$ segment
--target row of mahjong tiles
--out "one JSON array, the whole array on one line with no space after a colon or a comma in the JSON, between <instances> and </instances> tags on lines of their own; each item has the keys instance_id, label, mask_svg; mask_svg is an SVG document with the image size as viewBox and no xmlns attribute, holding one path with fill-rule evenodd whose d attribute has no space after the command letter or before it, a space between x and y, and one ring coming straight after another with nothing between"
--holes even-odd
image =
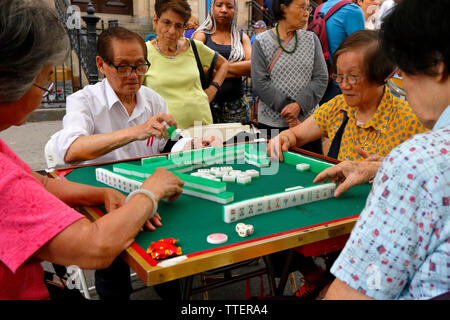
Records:
<instances>
[{"instance_id":1,"label":"row of mahjong tiles","mask_svg":"<svg viewBox=\"0 0 450 320\"><path fill-rule=\"evenodd\" d=\"M146 165L141 166L126 164L117 164L113 166L113 172L103 169L96 169L101 173L102 179L97 173L97 180L100 181L125 192L130 192L139 187L142 182L158 167L164 167L180 177L185 183L183 189L183 193L189 195L198 197L223 204L228 204L234 201L234 193L226 191L226 185L224 182L208 180L201 177L197 177L181 173L212 164L210 162L190 164L186 162L181 162L175 163L164 156L147 158L140 161ZM292 165L305 164L309 165L312 172L318 173L327 167L331 166L331 164L313 159L289 152L284 152L285 163ZM221 150L215 154L230 154L230 150L233 150L234 159L239 159L239 156L244 148L235 148L227 149L223 148L227 151ZM303 190L296 190L299 195L304 193L304 198L313 201L322 200L323 196L314 198L306 195L314 190L310 188L306 188ZM324 185L319 187L328 197L332 196L335 185ZM263 196L260 200L264 200L281 198L282 194ZM238 207L250 207L252 201L256 204L259 200L255 198L249 203L241 203ZM216 167L216 171L230 171L231 166L227 165L226 167ZM273 209L265 212L283 209L286 206L277 208L278 206L274 204ZM259 155L254 159L264 159L265 154ZM178 156L178 159L185 158L193 159L194 158L185 156ZM224 205L224 220L229 218L225 218L227 210ZM250 157L246 157L247 164L252 162L247 160ZM263 211L257 210L259 214ZM297 205L302 203L300 200Z\"/></svg>"}]
</instances>

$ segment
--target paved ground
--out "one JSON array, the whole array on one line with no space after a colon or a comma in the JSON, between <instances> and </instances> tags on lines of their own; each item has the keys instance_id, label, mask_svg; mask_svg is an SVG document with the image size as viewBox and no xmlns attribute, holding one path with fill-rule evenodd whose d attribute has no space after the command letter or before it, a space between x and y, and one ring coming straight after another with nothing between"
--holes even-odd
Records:
<instances>
[{"instance_id":1,"label":"paved ground","mask_svg":"<svg viewBox=\"0 0 450 320\"><path fill-rule=\"evenodd\" d=\"M52 134L61 129L63 123L59 120L54 121L49 121L29 122L19 127L12 127L0 133L0 138L6 142L34 171L42 170L46 168L46 164L44 156L44 149L45 145L50 138ZM230 299L241 300L245 299L246 287L246 282L242 281L223 288L213 290L208 293L209 300L228 300ZM134 292L130 298L134 300L160 299L152 287L146 287L139 278L133 276L133 286ZM85 273L88 286L92 288L91 295L93 299L98 299L94 287L94 271L86 269ZM252 296L259 296L261 288L259 276L250 280ZM265 294L268 293L268 285L266 277L264 275L263 280ZM289 295L294 294L289 284L286 287L285 294ZM260 264L250 267L243 268L242 272L262 266L262 261ZM300 285L300 273L296 272L295 275L297 285ZM52 266L45 262L43 267L47 270L52 270ZM199 277L197 276L193 284L198 286ZM196 295L191 298L198 299L202 299L202 295Z\"/></svg>"},{"instance_id":2,"label":"paved ground","mask_svg":"<svg viewBox=\"0 0 450 320\"><path fill-rule=\"evenodd\" d=\"M19 127L11 127L4 131L0 132L0 138L6 142L33 170L39 170L47 168L44 156L44 149L45 145L50 138L52 134L56 132L62 128L62 121L43 121L41 122L29 122Z\"/></svg>"}]
</instances>

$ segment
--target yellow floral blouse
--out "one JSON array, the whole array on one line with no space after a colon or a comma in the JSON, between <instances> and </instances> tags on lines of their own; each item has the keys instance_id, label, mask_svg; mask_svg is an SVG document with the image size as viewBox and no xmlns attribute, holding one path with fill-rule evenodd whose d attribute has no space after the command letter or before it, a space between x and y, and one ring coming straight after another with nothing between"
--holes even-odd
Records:
<instances>
[{"instance_id":1,"label":"yellow floral blouse","mask_svg":"<svg viewBox=\"0 0 450 320\"><path fill-rule=\"evenodd\" d=\"M341 144L338 156L338 160L362 160L362 157L356 152L355 147L359 146L364 150L370 153L385 156L397 146L416 134L426 131L423 125L418 119L409 106L407 102L394 96L386 86L384 94L376 112L370 120L363 124L357 124L356 117L356 110L346 104L343 94L338 96L317 108L313 115L317 124L327 135L331 142L342 123L344 115L342 111L346 111L349 118L342 137Z\"/></svg>"}]
</instances>

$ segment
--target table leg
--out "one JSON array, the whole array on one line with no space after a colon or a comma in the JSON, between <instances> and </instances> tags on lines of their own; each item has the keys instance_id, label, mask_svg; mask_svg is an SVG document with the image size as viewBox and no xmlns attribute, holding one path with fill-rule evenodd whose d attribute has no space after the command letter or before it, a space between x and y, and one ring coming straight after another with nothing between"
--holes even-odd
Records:
<instances>
[{"instance_id":1,"label":"table leg","mask_svg":"<svg viewBox=\"0 0 450 320\"><path fill-rule=\"evenodd\" d=\"M193 275L181 279L182 287L182 295L181 299L184 301L185 300L190 300L192 291L192 287L194 276L195 275Z\"/></svg>"},{"instance_id":2,"label":"table leg","mask_svg":"<svg viewBox=\"0 0 450 320\"><path fill-rule=\"evenodd\" d=\"M288 252L279 283L275 293L277 295L283 295L285 287L286 284L289 276L289 267L291 263L294 252L295 251L291 248Z\"/></svg>"}]
</instances>

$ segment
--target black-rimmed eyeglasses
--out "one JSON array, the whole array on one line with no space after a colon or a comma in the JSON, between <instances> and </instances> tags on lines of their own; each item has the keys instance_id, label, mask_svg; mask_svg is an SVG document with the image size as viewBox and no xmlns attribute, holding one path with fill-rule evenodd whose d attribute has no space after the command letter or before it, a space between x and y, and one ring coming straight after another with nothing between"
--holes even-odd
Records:
<instances>
[{"instance_id":1,"label":"black-rimmed eyeglasses","mask_svg":"<svg viewBox=\"0 0 450 320\"><path fill-rule=\"evenodd\" d=\"M115 65L114 63L104 61L108 64L114 67L119 75L124 77L130 75L132 71L135 71L138 76L143 76L148 70L150 66L150 62L146 61L146 63L137 65L136 66L126 65Z\"/></svg>"},{"instance_id":2,"label":"black-rimmed eyeglasses","mask_svg":"<svg viewBox=\"0 0 450 320\"><path fill-rule=\"evenodd\" d=\"M42 90L43 90L43 92L42 97L45 98L53 91L54 87L54 82L49 82L46 87L42 87L36 84L32 84L36 87Z\"/></svg>"}]
</instances>

